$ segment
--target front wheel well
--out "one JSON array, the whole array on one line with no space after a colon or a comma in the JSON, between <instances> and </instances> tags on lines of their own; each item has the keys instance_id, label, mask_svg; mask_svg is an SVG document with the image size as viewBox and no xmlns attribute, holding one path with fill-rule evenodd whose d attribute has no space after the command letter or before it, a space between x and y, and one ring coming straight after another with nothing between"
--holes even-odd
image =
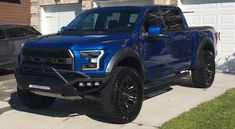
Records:
<instances>
[{"instance_id":1,"label":"front wheel well","mask_svg":"<svg viewBox=\"0 0 235 129\"><path fill-rule=\"evenodd\" d=\"M140 74L142 77L144 72L141 64L140 61L139 62L136 58L132 57L128 57L123 59L115 66L126 66L132 68L136 70L140 73Z\"/></svg>"}]
</instances>

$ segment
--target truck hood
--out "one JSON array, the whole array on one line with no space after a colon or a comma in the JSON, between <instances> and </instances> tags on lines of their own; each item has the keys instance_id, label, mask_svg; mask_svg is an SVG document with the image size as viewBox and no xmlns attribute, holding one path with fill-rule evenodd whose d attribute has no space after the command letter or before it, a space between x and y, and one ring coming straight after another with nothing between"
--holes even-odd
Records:
<instances>
[{"instance_id":1,"label":"truck hood","mask_svg":"<svg viewBox=\"0 0 235 129\"><path fill-rule=\"evenodd\" d=\"M91 35L85 36L69 35L56 34L52 35L42 36L35 39L32 39L26 42L24 46L24 47L28 47L47 48L66 48L71 49L76 48L93 45L102 45L110 43L120 41L118 40L122 41L126 39L130 39L131 35L132 34L122 34L104 35Z\"/></svg>"}]
</instances>

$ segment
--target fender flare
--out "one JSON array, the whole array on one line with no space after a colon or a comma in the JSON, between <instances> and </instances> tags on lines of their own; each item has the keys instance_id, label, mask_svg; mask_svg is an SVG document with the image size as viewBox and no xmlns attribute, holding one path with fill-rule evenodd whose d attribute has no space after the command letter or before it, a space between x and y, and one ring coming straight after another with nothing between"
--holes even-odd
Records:
<instances>
[{"instance_id":1,"label":"fender flare","mask_svg":"<svg viewBox=\"0 0 235 129\"><path fill-rule=\"evenodd\" d=\"M208 37L207 37L203 39L200 43L196 51L196 55L195 56L192 63L192 69L195 69L197 65L197 62L199 54L203 49L205 46L209 44L210 46L211 47L212 47L214 55L215 53L215 47L214 47L212 39Z\"/></svg>"},{"instance_id":2,"label":"fender flare","mask_svg":"<svg viewBox=\"0 0 235 129\"><path fill-rule=\"evenodd\" d=\"M199 54L203 49L206 45L210 45L208 46L212 47L214 56L215 54L215 48L213 44L213 42L211 38L205 37L207 38L205 38L201 41L197 50L196 57L196 62L198 60L198 56Z\"/></svg>"},{"instance_id":3,"label":"fender flare","mask_svg":"<svg viewBox=\"0 0 235 129\"><path fill-rule=\"evenodd\" d=\"M117 66L119 62L126 58L130 58L128 57L134 58L138 61L141 67L142 72L144 73L144 67L140 57L138 53L132 49L130 48L123 48L119 50L112 56L112 57L109 62L106 68L106 74L107 74L111 73L113 69Z\"/></svg>"}]
</instances>

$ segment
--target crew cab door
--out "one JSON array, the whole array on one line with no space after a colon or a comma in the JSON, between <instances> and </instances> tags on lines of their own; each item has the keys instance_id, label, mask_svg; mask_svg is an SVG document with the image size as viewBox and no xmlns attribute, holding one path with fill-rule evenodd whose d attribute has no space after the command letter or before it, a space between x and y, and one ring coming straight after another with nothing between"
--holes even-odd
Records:
<instances>
[{"instance_id":1,"label":"crew cab door","mask_svg":"<svg viewBox=\"0 0 235 129\"><path fill-rule=\"evenodd\" d=\"M169 63L167 64L169 68L173 73L176 72L177 72L188 67L190 67L192 58L192 44L193 40L191 34L188 30L187 26L184 20L183 14L178 9L170 8L168 9L163 9L162 11L165 23L167 30L166 30L169 35L171 35L173 41L171 42L166 43L166 47L168 54L169 57L171 58Z\"/></svg>"},{"instance_id":2,"label":"crew cab door","mask_svg":"<svg viewBox=\"0 0 235 129\"><path fill-rule=\"evenodd\" d=\"M169 74L170 69L167 68L170 68L166 65L169 64L171 62L171 58L168 57L168 53L166 48L166 44L172 44L173 42L170 33L165 33L164 21L161 11L158 9L152 9L154 10L150 10L146 15L142 25L141 32L142 34L147 33L148 33L149 28L152 26L162 26L163 29L163 33L161 35L155 36L152 38L142 37L143 41L144 48L143 50L144 64L146 71L147 75L146 75L148 79L153 79Z\"/></svg>"}]
</instances>

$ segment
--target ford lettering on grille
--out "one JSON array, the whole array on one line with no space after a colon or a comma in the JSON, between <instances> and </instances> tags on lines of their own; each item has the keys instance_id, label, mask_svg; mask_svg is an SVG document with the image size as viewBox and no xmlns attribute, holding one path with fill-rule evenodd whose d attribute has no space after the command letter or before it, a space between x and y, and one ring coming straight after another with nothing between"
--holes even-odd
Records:
<instances>
[{"instance_id":1,"label":"ford lettering on grille","mask_svg":"<svg viewBox=\"0 0 235 129\"><path fill-rule=\"evenodd\" d=\"M22 63L25 64L41 65L48 66L52 67L56 69L68 70L72 70L73 68L73 57L72 53L68 50L58 49L44 49L26 48L28 49L24 49L22 53Z\"/></svg>"}]
</instances>

